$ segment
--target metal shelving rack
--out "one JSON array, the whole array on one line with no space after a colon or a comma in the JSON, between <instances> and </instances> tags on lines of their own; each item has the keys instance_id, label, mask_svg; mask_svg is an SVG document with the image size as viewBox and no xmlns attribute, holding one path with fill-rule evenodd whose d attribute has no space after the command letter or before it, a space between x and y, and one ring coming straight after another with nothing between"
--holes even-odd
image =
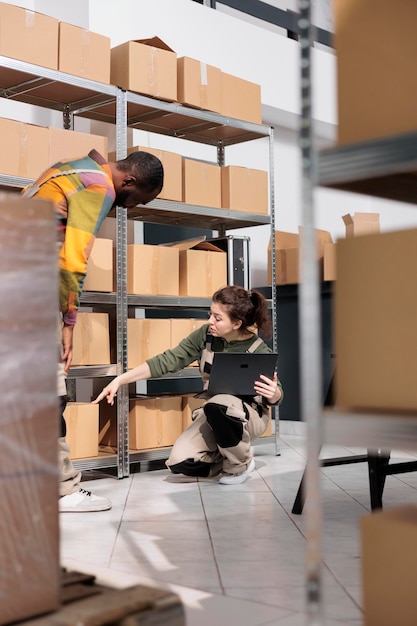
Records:
<instances>
[{"instance_id":1,"label":"metal shelving rack","mask_svg":"<svg viewBox=\"0 0 417 626\"><path fill-rule=\"evenodd\" d=\"M224 151L226 147L261 138L269 138L270 216L156 200L144 207L139 206L132 210L117 207L114 213L117 219L116 250L117 292L113 294L83 293L80 304L92 306L116 306L117 343L117 363L110 366L87 368L71 368L69 379L113 376L127 369L127 328L128 306L149 307L210 308L209 299L131 296L127 294L126 273L127 219L164 224L195 226L216 230L222 236L227 230L269 224L273 233L275 229L273 141L273 127L243 121L128 92L115 86L100 83L6 57L0 55L0 97L58 111L63 114L63 127L73 129L75 116L111 123L116 127L117 159L124 158L127 153L127 130L131 128L216 146L218 165L224 165ZM128 390L125 385L117 395L118 444L116 455L106 455L83 461L76 461L75 465L81 469L117 467L118 478L129 476L129 461L159 457L157 451L150 453L128 453ZM31 181L16 177L0 175L0 187L20 189ZM276 312L276 291L272 289L273 350L277 351ZM275 240L272 236L272 284L275 284Z\"/></svg>"},{"instance_id":2,"label":"metal shelving rack","mask_svg":"<svg viewBox=\"0 0 417 626\"><path fill-rule=\"evenodd\" d=\"M302 158L303 195L302 199L303 233L301 248L303 263L302 283L300 287L300 333L302 381L301 389L303 415L307 428L307 451L306 490L309 495L306 508L306 533L307 537L306 576L308 619L309 626L324 626L321 572L322 510L319 455L321 447L325 444L390 450L396 448L417 450L417 415L403 414L385 414L356 411L343 412L337 408L323 411L321 400L320 353L319 292L316 271L314 228L314 187L320 186L417 204L417 133L382 138L352 145L332 148L317 152L314 147L312 112L311 51L312 43L311 0L299 0L300 17L301 79L301 120L300 143Z\"/></svg>"}]
</instances>

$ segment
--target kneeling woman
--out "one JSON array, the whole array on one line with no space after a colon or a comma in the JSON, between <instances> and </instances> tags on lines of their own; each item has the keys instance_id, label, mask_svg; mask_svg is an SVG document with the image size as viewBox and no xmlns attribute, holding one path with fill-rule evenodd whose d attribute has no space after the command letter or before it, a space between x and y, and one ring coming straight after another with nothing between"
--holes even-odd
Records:
<instances>
[{"instance_id":1,"label":"kneeling woman","mask_svg":"<svg viewBox=\"0 0 417 626\"><path fill-rule=\"evenodd\" d=\"M255 468L250 443L265 432L269 419L269 407L281 402L283 395L282 387L276 375L271 379L263 375L255 382L253 396L248 397L220 394L208 398L203 406L193 412L193 422L180 436L175 443L166 464L173 473L197 477L218 477L221 484L242 484ZM271 325L265 298L257 291L246 290L238 286L227 286L215 292L213 296L208 323L190 334L175 347L149 359L141 365L118 376L105 387L93 403L99 403L104 397L112 405L119 386L150 378L157 378L180 370L198 360L205 388L207 388L214 352L272 352L266 343L254 332L255 328L265 334L269 333Z\"/></svg>"}]
</instances>

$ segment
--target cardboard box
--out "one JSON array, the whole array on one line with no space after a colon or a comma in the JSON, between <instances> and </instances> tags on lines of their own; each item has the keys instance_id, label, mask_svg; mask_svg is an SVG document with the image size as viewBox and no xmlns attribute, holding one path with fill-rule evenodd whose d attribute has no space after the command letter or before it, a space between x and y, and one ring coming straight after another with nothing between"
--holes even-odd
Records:
<instances>
[{"instance_id":1,"label":"cardboard box","mask_svg":"<svg viewBox=\"0 0 417 626\"><path fill-rule=\"evenodd\" d=\"M177 101L177 55L167 44L157 37L148 39L142 39L126 42L111 49L111 83L127 90L155 97L162 100Z\"/></svg>"},{"instance_id":2,"label":"cardboard box","mask_svg":"<svg viewBox=\"0 0 417 626\"><path fill-rule=\"evenodd\" d=\"M207 324L208 319L185 318L170 318L171 330L171 338L170 347L174 348L186 337L194 331L202 326ZM197 360L190 364L190 366L198 366Z\"/></svg>"},{"instance_id":3,"label":"cardboard box","mask_svg":"<svg viewBox=\"0 0 417 626\"><path fill-rule=\"evenodd\" d=\"M87 272L83 287L83 291L113 292L113 243L111 239L104 239L96 238L93 245L87 265Z\"/></svg>"},{"instance_id":4,"label":"cardboard box","mask_svg":"<svg viewBox=\"0 0 417 626\"><path fill-rule=\"evenodd\" d=\"M374 512L360 519L362 554L362 577L365 626L391 626L396 623L405 626L414 626L416 622L417 608L417 596L415 592L415 573L417 569L417 554L415 547L417 540L417 506L412 504Z\"/></svg>"},{"instance_id":5,"label":"cardboard box","mask_svg":"<svg viewBox=\"0 0 417 626\"><path fill-rule=\"evenodd\" d=\"M77 321L74 329L73 342L73 356L72 365L110 365L110 359L109 315L106 313L100 313L78 312L77 317Z\"/></svg>"},{"instance_id":6,"label":"cardboard box","mask_svg":"<svg viewBox=\"0 0 417 626\"><path fill-rule=\"evenodd\" d=\"M67 404L64 414L67 430L66 439L70 449L70 459L76 459L94 457L98 456L99 424L99 406L89 403L75 402L71 402Z\"/></svg>"},{"instance_id":7,"label":"cardboard box","mask_svg":"<svg viewBox=\"0 0 417 626\"><path fill-rule=\"evenodd\" d=\"M189 394L182 397L182 430L184 431L192 422L192 414L194 410L201 407L205 402L205 400L201 398L195 398L193 394Z\"/></svg>"},{"instance_id":8,"label":"cardboard box","mask_svg":"<svg viewBox=\"0 0 417 626\"><path fill-rule=\"evenodd\" d=\"M379 214L373 213L360 213L356 212L353 215L349 214L342 216L346 229L346 237L355 236L366 234L371 234L380 232Z\"/></svg>"},{"instance_id":9,"label":"cardboard box","mask_svg":"<svg viewBox=\"0 0 417 626\"><path fill-rule=\"evenodd\" d=\"M205 240L205 236L174 243L170 245L179 250L179 295L197 297L211 297L216 290L227 285L227 255L224 251Z\"/></svg>"},{"instance_id":10,"label":"cardboard box","mask_svg":"<svg viewBox=\"0 0 417 626\"><path fill-rule=\"evenodd\" d=\"M216 112L220 112L221 108L222 73L220 69L194 59L187 57L177 58L178 101L189 106Z\"/></svg>"},{"instance_id":11,"label":"cardboard box","mask_svg":"<svg viewBox=\"0 0 417 626\"><path fill-rule=\"evenodd\" d=\"M182 155L158 149L146 147L132 147L128 149L128 154L140 150L147 152L159 158L162 163L164 171L164 182L162 192L158 195L158 199L162 199L182 202L183 194L182 167Z\"/></svg>"},{"instance_id":12,"label":"cardboard box","mask_svg":"<svg viewBox=\"0 0 417 626\"><path fill-rule=\"evenodd\" d=\"M108 138L103 136L95 135L76 131L50 127L49 130L49 152L48 165L56 163L62 160L66 160L81 157L86 155L94 148L105 158L107 158L108 148Z\"/></svg>"},{"instance_id":13,"label":"cardboard box","mask_svg":"<svg viewBox=\"0 0 417 626\"><path fill-rule=\"evenodd\" d=\"M347 407L394 411L417 411L417 362L415 356L417 349L417 229L400 231L340 239L337 244L337 276L334 307L335 321L335 344L336 362L335 375L337 404Z\"/></svg>"},{"instance_id":14,"label":"cardboard box","mask_svg":"<svg viewBox=\"0 0 417 626\"><path fill-rule=\"evenodd\" d=\"M64 72L85 78L90 80L108 84L110 83L110 51L111 47L110 38L104 36L65 22L59 22L59 37L58 70Z\"/></svg>"},{"instance_id":15,"label":"cardboard box","mask_svg":"<svg viewBox=\"0 0 417 626\"><path fill-rule=\"evenodd\" d=\"M263 437L269 437L273 435L274 434L272 424L272 420L270 415L270 419L268 423L266 431L261 435L261 439ZM270 412L271 414L271 411Z\"/></svg>"},{"instance_id":16,"label":"cardboard box","mask_svg":"<svg viewBox=\"0 0 417 626\"><path fill-rule=\"evenodd\" d=\"M417 20L417 4L413 2L402 2L400 11L397 3L384 0L334 0L335 42L337 65L338 139L339 145L417 130L417 111L414 103L417 90L417 78L414 61L417 57L417 41L415 35L415 24Z\"/></svg>"},{"instance_id":17,"label":"cardboard box","mask_svg":"<svg viewBox=\"0 0 417 626\"><path fill-rule=\"evenodd\" d=\"M188 204L221 208L221 167L214 164L196 160L183 158L183 201Z\"/></svg>"},{"instance_id":18,"label":"cardboard box","mask_svg":"<svg viewBox=\"0 0 417 626\"><path fill-rule=\"evenodd\" d=\"M41 172L45 170L49 165L49 136L48 129L43 127L38 126L4 118L0 118L0 132L2 140L2 149L0 152L0 173L2 174L32 179L37 178Z\"/></svg>"},{"instance_id":19,"label":"cardboard box","mask_svg":"<svg viewBox=\"0 0 417 626\"><path fill-rule=\"evenodd\" d=\"M179 295L179 250L173 247L144 244L133 244L127 246L127 290L129 294L158 295Z\"/></svg>"},{"instance_id":20,"label":"cardboard box","mask_svg":"<svg viewBox=\"0 0 417 626\"><path fill-rule=\"evenodd\" d=\"M172 446L182 431L182 399L180 395L176 397L162 397L139 399L132 400L130 404L129 421L129 445L131 449L142 450Z\"/></svg>"},{"instance_id":21,"label":"cardboard box","mask_svg":"<svg viewBox=\"0 0 417 626\"><path fill-rule=\"evenodd\" d=\"M325 243L323 250L323 281L331 281L336 280L337 275L336 266L336 243Z\"/></svg>"},{"instance_id":22,"label":"cardboard box","mask_svg":"<svg viewBox=\"0 0 417 626\"><path fill-rule=\"evenodd\" d=\"M302 227L299 227L299 235L282 231L275 231L276 263L276 284L295 284L300 282L300 250L302 231ZM324 257L326 245L332 243L332 239L331 234L327 231L319 229L315 229L317 245L317 258L320 264L319 271L320 280L324 280ZM268 248L268 279L271 284L272 276L271 241Z\"/></svg>"},{"instance_id":23,"label":"cardboard box","mask_svg":"<svg viewBox=\"0 0 417 626\"><path fill-rule=\"evenodd\" d=\"M165 351L170 347L171 325L169 319L141 319L129 318L127 321L127 343L128 365L129 369L136 367L144 362L149 358L157 355Z\"/></svg>"},{"instance_id":24,"label":"cardboard box","mask_svg":"<svg viewBox=\"0 0 417 626\"><path fill-rule=\"evenodd\" d=\"M246 212L264 214L268 214L269 210L268 195L268 173L265 171L236 166L221 167L221 188L222 208L231 209Z\"/></svg>"},{"instance_id":25,"label":"cardboard box","mask_svg":"<svg viewBox=\"0 0 417 626\"><path fill-rule=\"evenodd\" d=\"M9 356L0 371L1 417L0 424L1 453L0 458L0 499L3 504L0 519L0 594L1 600L0 625L19 622L58 609L60 602L57 441L58 433L58 406L56 392L56 366L57 348L56 337L57 289L55 235L55 214L52 203L38 199L27 200L13 194L2 193L0 200L0 289L2 308L0 319L0 340L3 354Z\"/></svg>"},{"instance_id":26,"label":"cardboard box","mask_svg":"<svg viewBox=\"0 0 417 626\"><path fill-rule=\"evenodd\" d=\"M220 113L225 116L260 124L262 123L261 86L255 83L250 82L229 74L222 72L222 96L221 109Z\"/></svg>"},{"instance_id":27,"label":"cardboard box","mask_svg":"<svg viewBox=\"0 0 417 626\"><path fill-rule=\"evenodd\" d=\"M97 237L103 239L108 239L112 240L113 248L117 247L116 246L117 234L117 218L113 217L106 217L103 222L98 233ZM127 238L126 242L128 246L129 245L134 243L134 230L135 220L127 220Z\"/></svg>"},{"instance_id":28,"label":"cardboard box","mask_svg":"<svg viewBox=\"0 0 417 626\"><path fill-rule=\"evenodd\" d=\"M0 3L0 55L13 58L30 63L55 70L58 68L58 35L59 21L52 17L27 9L5 3Z\"/></svg>"}]
</instances>

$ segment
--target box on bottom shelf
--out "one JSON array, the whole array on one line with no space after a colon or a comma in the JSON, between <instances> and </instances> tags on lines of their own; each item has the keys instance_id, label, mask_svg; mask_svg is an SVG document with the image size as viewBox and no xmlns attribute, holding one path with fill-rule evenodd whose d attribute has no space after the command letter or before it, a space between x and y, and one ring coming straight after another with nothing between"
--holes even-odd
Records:
<instances>
[{"instance_id":1,"label":"box on bottom shelf","mask_svg":"<svg viewBox=\"0 0 417 626\"><path fill-rule=\"evenodd\" d=\"M417 605L417 596L415 592L415 574L417 570L417 552L415 548L417 540L417 505L406 505L372 513L361 518L362 574L365 626L392 626L397 623L403 626L412 626L416 625Z\"/></svg>"},{"instance_id":2,"label":"box on bottom shelf","mask_svg":"<svg viewBox=\"0 0 417 626\"><path fill-rule=\"evenodd\" d=\"M70 448L70 459L76 459L94 457L98 456L99 430L99 406L90 403L72 402L67 404L64 414L67 428L66 440Z\"/></svg>"}]
</instances>

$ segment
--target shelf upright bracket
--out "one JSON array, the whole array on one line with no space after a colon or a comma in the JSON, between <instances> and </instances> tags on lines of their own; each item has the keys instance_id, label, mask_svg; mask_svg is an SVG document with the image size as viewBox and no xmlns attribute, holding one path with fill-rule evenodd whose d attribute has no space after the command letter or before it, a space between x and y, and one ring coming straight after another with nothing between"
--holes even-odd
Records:
<instances>
[{"instance_id":1,"label":"shelf upright bracket","mask_svg":"<svg viewBox=\"0 0 417 626\"><path fill-rule=\"evenodd\" d=\"M128 314L127 297L127 252L126 248L127 234L127 208L116 206L116 314L117 336L117 359L118 373L121 374L127 370L127 318ZM129 473L129 393L127 385L123 385L119 390L117 396L117 440L118 478L128 477ZM127 154L127 96L124 90L118 88L116 98L116 160L124 159Z\"/></svg>"},{"instance_id":2,"label":"shelf upright bracket","mask_svg":"<svg viewBox=\"0 0 417 626\"><path fill-rule=\"evenodd\" d=\"M70 105L65 105L63 112L63 126L65 130L74 130L74 114L71 110L69 106Z\"/></svg>"},{"instance_id":3,"label":"shelf upright bracket","mask_svg":"<svg viewBox=\"0 0 417 626\"><path fill-rule=\"evenodd\" d=\"M306 490L309 496L305 510L307 543L306 566L307 606L309 626L323 626L322 582L321 577L321 560L322 508L320 486L320 464L322 400L321 365L320 349L321 339L319 278L314 223L314 189L317 179L317 161L314 143L312 104L312 45L313 37L311 21L311 0L299 0L299 24L301 104L301 125L299 136L302 165L302 214L301 257L300 311L299 321L301 378L301 399L302 417L306 424L307 465L306 470Z\"/></svg>"},{"instance_id":4,"label":"shelf upright bracket","mask_svg":"<svg viewBox=\"0 0 417 626\"><path fill-rule=\"evenodd\" d=\"M224 167L225 163L225 150L224 145L219 143L217 146L217 165L220 167ZM226 232L226 229L224 225L221 225L218 230L218 235L221 237L225 236Z\"/></svg>"},{"instance_id":5,"label":"shelf upright bracket","mask_svg":"<svg viewBox=\"0 0 417 626\"><path fill-rule=\"evenodd\" d=\"M269 180L270 202L270 214L271 220L270 224L271 236L271 292L272 308L271 312L272 330L272 350L278 354L277 298L276 279L276 256L275 233L275 189L274 166L274 129L270 126L269 133ZM279 438L279 407L273 407L272 410L275 423L275 454L280 457Z\"/></svg>"}]
</instances>

